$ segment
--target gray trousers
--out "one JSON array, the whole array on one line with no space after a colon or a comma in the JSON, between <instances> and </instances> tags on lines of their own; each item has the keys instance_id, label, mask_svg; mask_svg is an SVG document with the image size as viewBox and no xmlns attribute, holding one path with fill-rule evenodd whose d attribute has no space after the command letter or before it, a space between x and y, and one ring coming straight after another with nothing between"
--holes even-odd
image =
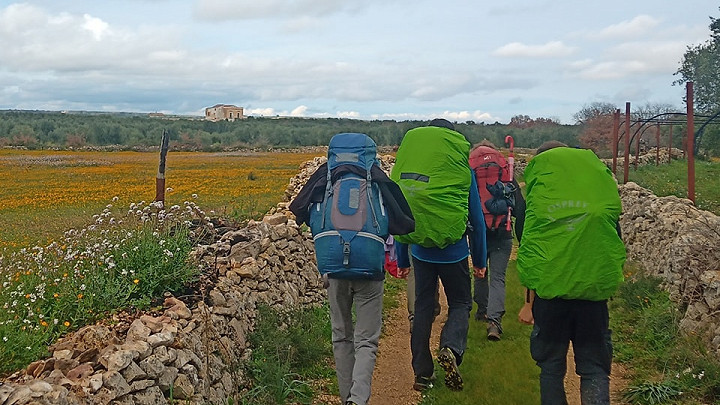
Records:
<instances>
[{"instance_id":1,"label":"gray trousers","mask_svg":"<svg viewBox=\"0 0 720 405\"><path fill-rule=\"evenodd\" d=\"M328 288L332 333L333 351L335 360L339 391L342 402L352 401L360 405L365 405L369 400L371 393L371 384L375 363L382 323L382 312L384 281L334 279L330 278ZM353 303L354 305L356 321L353 326Z\"/></svg>"},{"instance_id":2,"label":"gray trousers","mask_svg":"<svg viewBox=\"0 0 720 405\"><path fill-rule=\"evenodd\" d=\"M474 294L473 298L478 306L478 314L486 313L488 320L494 321L499 325L505 312L505 302L506 292L505 285L506 271L512 249L513 239L501 238L487 238L488 271L485 278L474 278Z\"/></svg>"}]
</instances>

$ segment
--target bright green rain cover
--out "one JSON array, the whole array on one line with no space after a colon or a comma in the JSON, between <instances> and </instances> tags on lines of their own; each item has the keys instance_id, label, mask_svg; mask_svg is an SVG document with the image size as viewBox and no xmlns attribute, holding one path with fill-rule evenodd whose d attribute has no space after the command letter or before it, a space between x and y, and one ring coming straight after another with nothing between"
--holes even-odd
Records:
<instances>
[{"instance_id":1,"label":"bright green rain cover","mask_svg":"<svg viewBox=\"0 0 720 405\"><path fill-rule=\"evenodd\" d=\"M443 248L458 241L466 231L468 215L468 198L471 181L471 176L468 160L470 144L463 135L455 131L440 127L429 126L412 129L406 133L396 154L396 161L390 176L400 187L412 211L415 221L415 231L406 235L394 235L395 239L404 243Z\"/></svg>"},{"instance_id":2,"label":"bright green rain cover","mask_svg":"<svg viewBox=\"0 0 720 405\"><path fill-rule=\"evenodd\" d=\"M524 173L526 185L527 203L525 225L517 257L517 266L522 284L535 291L538 296L545 299L559 298L597 301L606 300L612 296L623 279L622 269L626 256L624 245L617 232L616 225L622 210L617 185L609 169L589 150L562 147L548 150L537 155L530 161Z\"/></svg>"}]
</instances>

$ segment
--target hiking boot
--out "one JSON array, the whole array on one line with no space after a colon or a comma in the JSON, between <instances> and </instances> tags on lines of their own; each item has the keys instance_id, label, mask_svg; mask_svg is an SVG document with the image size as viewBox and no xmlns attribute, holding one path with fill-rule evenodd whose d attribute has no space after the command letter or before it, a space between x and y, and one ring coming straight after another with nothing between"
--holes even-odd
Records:
<instances>
[{"instance_id":1,"label":"hiking boot","mask_svg":"<svg viewBox=\"0 0 720 405\"><path fill-rule=\"evenodd\" d=\"M344 404L347 405L358 405L358 404L352 401L348 401Z\"/></svg>"},{"instance_id":2,"label":"hiking boot","mask_svg":"<svg viewBox=\"0 0 720 405\"><path fill-rule=\"evenodd\" d=\"M445 386L452 390L459 391L463 389L463 379L459 372L455 355L449 348L445 347L440 350L437 360L445 372Z\"/></svg>"},{"instance_id":3,"label":"hiking boot","mask_svg":"<svg viewBox=\"0 0 720 405\"><path fill-rule=\"evenodd\" d=\"M475 315L474 317L476 321L487 321L487 316L485 312L476 311Z\"/></svg>"},{"instance_id":4,"label":"hiking boot","mask_svg":"<svg viewBox=\"0 0 720 405\"><path fill-rule=\"evenodd\" d=\"M413 328L414 314L411 314L409 315L408 316L410 330L411 335L412 334Z\"/></svg>"},{"instance_id":5,"label":"hiking boot","mask_svg":"<svg viewBox=\"0 0 720 405\"><path fill-rule=\"evenodd\" d=\"M434 374L429 377L416 376L415 381L413 385L413 389L417 391L423 391L427 389L432 388L436 378Z\"/></svg>"},{"instance_id":6,"label":"hiking boot","mask_svg":"<svg viewBox=\"0 0 720 405\"><path fill-rule=\"evenodd\" d=\"M502 331L501 327L500 327L499 323L498 323L494 321L490 321L488 322L487 333L487 339L493 341L498 341L501 339Z\"/></svg>"}]
</instances>

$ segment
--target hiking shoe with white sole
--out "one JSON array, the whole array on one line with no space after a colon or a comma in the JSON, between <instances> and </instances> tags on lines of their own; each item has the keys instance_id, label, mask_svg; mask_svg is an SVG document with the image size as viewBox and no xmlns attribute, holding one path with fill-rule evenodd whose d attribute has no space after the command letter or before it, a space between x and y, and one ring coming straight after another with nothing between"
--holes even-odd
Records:
<instances>
[{"instance_id":1,"label":"hiking shoe with white sole","mask_svg":"<svg viewBox=\"0 0 720 405\"><path fill-rule=\"evenodd\" d=\"M437 358L438 362L445 372L445 385L452 390L459 391L463 389L463 379L459 372L455 355L449 348L445 347L440 350Z\"/></svg>"},{"instance_id":2,"label":"hiking shoe with white sole","mask_svg":"<svg viewBox=\"0 0 720 405\"><path fill-rule=\"evenodd\" d=\"M432 388L436 378L434 374L429 377L417 376L415 377L415 381L413 385L413 389L417 391L423 391L427 389Z\"/></svg>"}]
</instances>

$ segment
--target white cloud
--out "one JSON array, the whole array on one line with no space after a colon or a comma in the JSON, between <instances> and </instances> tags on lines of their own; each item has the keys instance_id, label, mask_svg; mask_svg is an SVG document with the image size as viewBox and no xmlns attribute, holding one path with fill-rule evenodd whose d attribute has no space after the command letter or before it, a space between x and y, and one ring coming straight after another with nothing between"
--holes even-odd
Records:
<instances>
[{"instance_id":1,"label":"white cloud","mask_svg":"<svg viewBox=\"0 0 720 405\"><path fill-rule=\"evenodd\" d=\"M275 19L291 17L292 18L316 18L342 12L356 12L359 8L366 7L371 3L383 4L383 1L367 1L359 2L352 0L295 0L291 1L283 0L198 0L195 5L195 13L200 19L209 20Z\"/></svg>"},{"instance_id":2,"label":"white cloud","mask_svg":"<svg viewBox=\"0 0 720 405\"><path fill-rule=\"evenodd\" d=\"M659 25L661 21L648 15L639 15L628 21L623 21L617 24L611 25L590 36L605 39L618 38L621 39L632 39L643 35L653 30Z\"/></svg>"},{"instance_id":3,"label":"white cloud","mask_svg":"<svg viewBox=\"0 0 720 405\"><path fill-rule=\"evenodd\" d=\"M247 115L260 116L267 117L279 115L281 114L277 114L273 108L253 108L247 109L248 108L244 109L244 114Z\"/></svg>"},{"instance_id":4,"label":"white cloud","mask_svg":"<svg viewBox=\"0 0 720 405\"><path fill-rule=\"evenodd\" d=\"M621 79L633 76L657 74L663 74L671 78L684 54L686 45L681 42L629 42L608 48L598 61L590 59L585 59L572 62L568 65L569 70L578 77L593 80L602 80Z\"/></svg>"},{"instance_id":5,"label":"white cloud","mask_svg":"<svg viewBox=\"0 0 720 405\"><path fill-rule=\"evenodd\" d=\"M471 121L489 123L499 122L500 118L496 117L489 113L477 110L475 111L449 111L447 110L442 112L434 112L421 114L417 113L396 113L372 114L370 118L374 120L394 120L398 121L421 120L427 120L435 118L444 118L453 122L462 122Z\"/></svg>"},{"instance_id":6,"label":"white cloud","mask_svg":"<svg viewBox=\"0 0 720 405\"><path fill-rule=\"evenodd\" d=\"M634 60L641 61L646 64L649 72L672 72L676 71L683 56L686 50L687 44L679 41L655 42L646 41L648 42L631 42L620 44L612 48L608 49L607 54L609 58L621 60Z\"/></svg>"},{"instance_id":7,"label":"white cloud","mask_svg":"<svg viewBox=\"0 0 720 405\"><path fill-rule=\"evenodd\" d=\"M503 57L511 57L515 58L520 57L543 58L564 57L572 54L576 48L565 45L562 41L553 41L540 45L528 45L518 42L513 42L496 49L492 54Z\"/></svg>"},{"instance_id":8,"label":"white cloud","mask_svg":"<svg viewBox=\"0 0 720 405\"><path fill-rule=\"evenodd\" d=\"M308 109L307 106L301 105L291 111L289 115L295 117L302 117L306 115Z\"/></svg>"},{"instance_id":9,"label":"white cloud","mask_svg":"<svg viewBox=\"0 0 720 405\"><path fill-rule=\"evenodd\" d=\"M108 31L109 24L105 22L98 18L93 17L85 13L83 17L85 21L81 27L91 32L93 36L96 41L100 41L105 33Z\"/></svg>"},{"instance_id":10,"label":"white cloud","mask_svg":"<svg viewBox=\"0 0 720 405\"><path fill-rule=\"evenodd\" d=\"M338 111L336 115L337 117L342 118L357 119L361 118L361 114L359 112L355 111Z\"/></svg>"},{"instance_id":11,"label":"white cloud","mask_svg":"<svg viewBox=\"0 0 720 405\"><path fill-rule=\"evenodd\" d=\"M633 60L631 61L617 61L603 62L586 65L581 69L576 72L577 76L584 79L595 80L622 79L630 75L646 72L648 69L648 64L641 61Z\"/></svg>"}]
</instances>

